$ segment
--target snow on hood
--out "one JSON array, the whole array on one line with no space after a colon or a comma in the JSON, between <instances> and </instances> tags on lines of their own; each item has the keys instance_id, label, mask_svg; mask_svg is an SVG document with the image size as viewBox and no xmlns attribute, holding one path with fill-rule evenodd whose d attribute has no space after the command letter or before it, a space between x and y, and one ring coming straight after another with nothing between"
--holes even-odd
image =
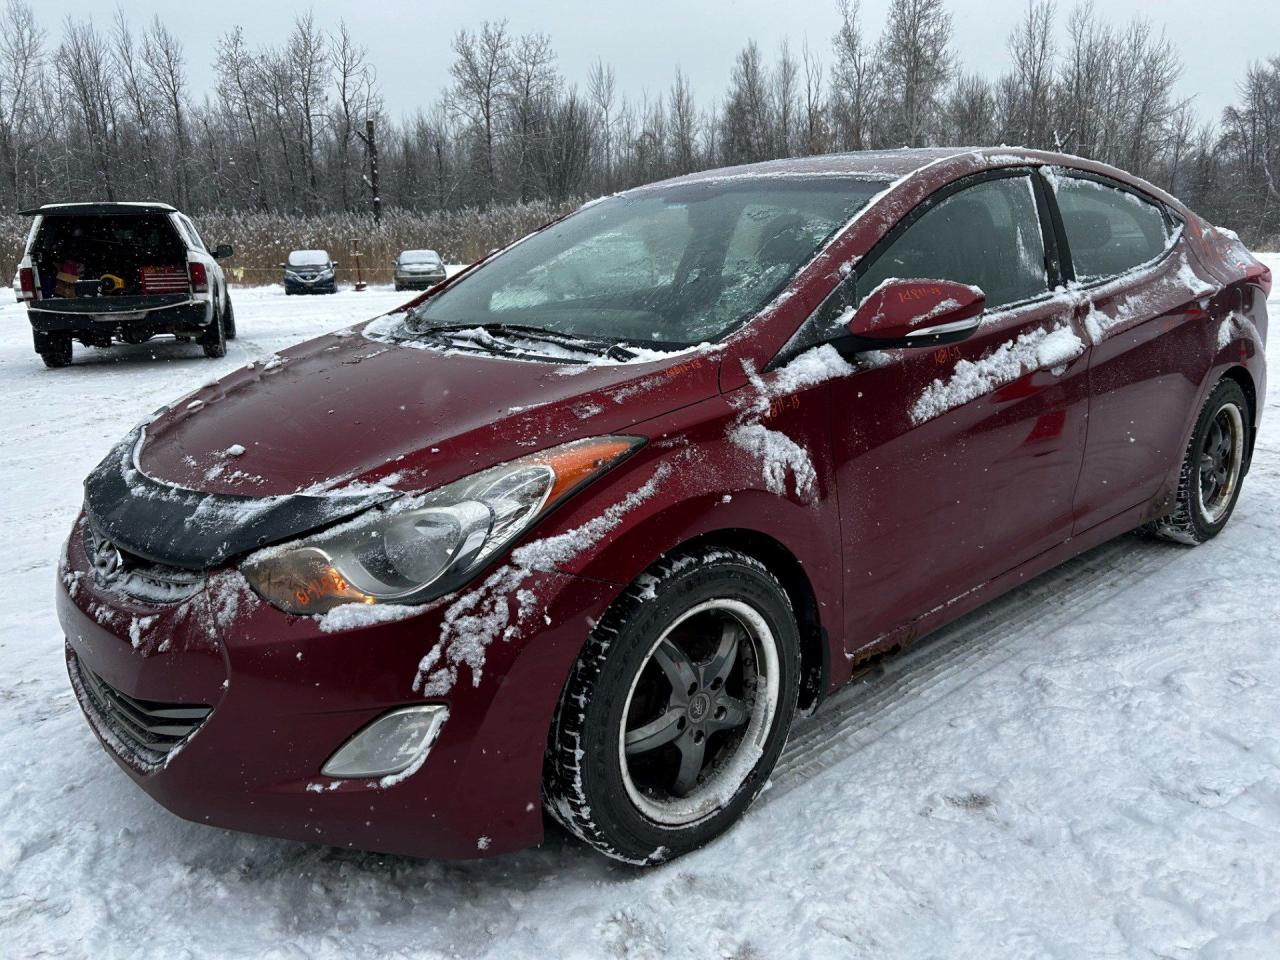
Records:
<instances>
[{"instance_id":1,"label":"snow on hood","mask_svg":"<svg viewBox=\"0 0 1280 960\"><path fill-rule=\"evenodd\" d=\"M146 442L138 452L138 466L149 478L203 492L262 497L349 489L352 483L380 484L402 490L428 489L507 460L580 437L622 432L643 420L716 394L719 354L706 350L644 359L635 363L579 366L511 360L481 354L414 349L369 340L348 330L315 339L242 369L182 399L148 426Z\"/></svg>"}]
</instances>

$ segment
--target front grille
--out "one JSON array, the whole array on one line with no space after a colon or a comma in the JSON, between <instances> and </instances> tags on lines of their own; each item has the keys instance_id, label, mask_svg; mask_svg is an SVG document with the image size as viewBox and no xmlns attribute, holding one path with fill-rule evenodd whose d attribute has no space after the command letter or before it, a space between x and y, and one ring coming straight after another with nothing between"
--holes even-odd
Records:
<instances>
[{"instance_id":1,"label":"front grille","mask_svg":"<svg viewBox=\"0 0 1280 960\"><path fill-rule=\"evenodd\" d=\"M73 661L74 669L92 716L112 747L149 767L159 766L198 729L213 708L205 704L186 704L155 702L131 697L114 688L75 657Z\"/></svg>"},{"instance_id":2,"label":"front grille","mask_svg":"<svg viewBox=\"0 0 1280 960\"><path fill-rule=\"evenodd\" d=\"M111 589L117 589L137 599L154 604L178 603L196 594L204 584L204 574L149 562L118 547L86 523L84 547L95 581L101 586Z\"/></svg>"}]
</instances>

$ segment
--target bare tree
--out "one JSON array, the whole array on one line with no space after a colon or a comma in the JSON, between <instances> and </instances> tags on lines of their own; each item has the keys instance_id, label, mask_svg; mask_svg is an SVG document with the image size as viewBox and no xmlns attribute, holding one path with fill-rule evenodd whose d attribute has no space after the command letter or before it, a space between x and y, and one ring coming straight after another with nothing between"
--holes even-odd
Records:
<instances>
[{"instance_id":1,"label":"bare tree","mask_svg":"<svg viewBox=\"0 0 1280 960\"><path fill-rule=\"evenodd\" d=\"M313 12L309 11L297 18L287 43L285 54L292 82L291 91L298 122L298 136L305 180L308 190L309 207L318 206L318 193L316 130L327 113L326 91L329 79L329 62L324 35L315 24Z\"/></svg>"},{"instance_id":2,"label":"bare tree","mask_svg":"<svg viewBox=\"0 0 1280 960\"><path fill-rule=\"evenodd\" d=\"M957 77L949 96L946 109L948 135L954 143L968 145L982 145L995 141L996 118L995 99L991 85L986 79L977 74L967 73Z\"/></svg>"},{"instance_id":3,"label":"bare tree","mask_svg":"<svg viewBox=\"0 0 1280 960\"><path fill-rule=\"evenodd\" d=\"M888 121L885 132L886 141L894 145L923 146L931 142L940 129L940 103L953 66L949 48L951 33L951 18L945 9L943 0L891 0L885 30L877 49L877 55L884 78L883 94Z\"/></svg>"},{"instance_id":4,"label":"bare tree","mask_svg":"<svg viewBox=\"0 0 1280 960\"><path fill-rule=\"evenodd\" d=\"M368 61L366 49L353 40L345 22L339 21L338 31L329 39L330 64L335 86L335 107L331 120L341 209L351 210L350 181L352 143L358 138L359 127L375 113L376 92L373 71Z\"/></svg>"},{"instance_id":5,"label":"bare tree","mask_svg":"<svg viewBox=\"0 0 1280 960\"><path fill-rule=\"evenodd\" d=\"M556 58L546 34L530 34L519 37L511 46L505 65L502 90L506 100L505 115L511 127L507 139L512 151L519 199L522 203L530 201L533 184L533 158L541 135L540 122L547 114L551 96L559 82L554 67Z\"/></svg>"},{"instance_id":6,"label":"bare tree","mask_svg":"<svg viewBox=\"0 0 1280 960\"><path fill-rule=\"evenodd\" d=\"M692 171L696 165L698 122L697 109L691 85L681 69L677 68L675 77L668 99L671 131L672 163L673 172L678 174Z\"/></svg>"},{"instance_id":7,"label":"bare tree","mask_svg":"<svg viewBox=\"0 0 1280 960\"><path fill-rule=\"evenodd\" d=\"M117 9L111 41L111 55L116 82L127 109L132 133L138 140L138 159L141 178L147 195L155 195L158 185L155 168L155 150L151 119L151 105L145 80L141 71L138 52L124 10Z\"/></svg>"},{"instance_id":8,"label":"bare tree","mask_svg":"<svg viewBox=\"0 0 1280 960\"><path fill-rule=\"evenodd\" d=\"M812 155L825 152L829 143L829 133L827 121L827 111L823 93L823 66L821 60L813 54L806 39L802 49L802 70L804 81L803 105L804 115L803 142L801 152Z\"/></svg>"},{"instance_id":9,"label":"bare tree","mask_svg":"<svg viewBox=\"0 0 1280 960\"><path fill-rule=\"evenodd\" d=\"M35 92L44 74L44 33L36 23L30 6L17 0L7 0L0 18L0 160L3 164L7 199L15 203L24 188L27 170L23 160L38 124L39 107Z\"/></svg>"},{"instance_id":10,"label":"bare tree","mask_svg":"<svg viewBox=\"0 0 1280 960\"><path fill-rule=\"evenodd\" d=\"M840 147L850 150L864 150L871 144L870 120L875 111L874 103L879 86L880 75L879 66L865 37L860 21L860 0L841 0L840 7L841 24L833 40L835 59L832 70L832 108Z\"/></svg>"},{"instance_id":11,"label":"bare tree","mask_svg":"<svg viewBox=\"0 0 1280 960\"><path fill-rule=\"evenodd\" d=\"M105 40L94 28L91 21L76 21L68 18L63 33L63 39L57 53L59 71L68 91L74 114L82 126L87 143L91 167L96 172L103 195L109 201L116 200L113 176L115 165L115 133L112 109L115 99L109 49Z\"/></svg>"},{"instance_id":12,"label":"bare tree","mask_svg":"<svg viewBox=\"0 0 1280 960\"><path fill-rule=\"evenodd\" d=\"M616 101L616 77L612 66L604 64L601 59L597 59L591 70L589 81L589 96L596 112L599 134L602 138L601 152L604 168L603 190L607 193L613 192L614 125L617 119L614 113Z\"/></svg>"},{"instance_id":13,"label":"bare tree","mask_svg":"<svg viewBox=\"0 0 1280 960\"><path fill-rule=\"evenodd\" d=\"M219 40L215 68L218 80L218 93L226 109L229 125L238 132L247 132L247 149L252 167L249 182L252 187L253 203L260 210L268 210L266 169L261 114L265 108L262 93L266 78L261 59L246 48L242 28L236 25Z\"/></svg>"},{"instance_id":14,"label":"bare tree","mask_svg":"<svg viewBox=\"0 0 1280 960\"><path fill-rule=\"evenodd\" d=\"M552 103L546 103L545 135L533 145L536 154L535 161L545 193L553 202L562 203L575 195L586 175L592 152L593 126L590 107L578 94L576 90L571 90L565 95Z\"/></svg>"},{"instance_id":15,"label":"bare tree","mask_svg":"<svg viewBox=\"0 0 1280 960\"><path fill-rule=\"evenodd\" d=\"M187 206L190 202L190 178L189 165L191 149L186 112L187 85L183 52L180 42L168 30L157 15L143 35L142 56L146 81L152 94L163 104L173 136L173 168L177 174L176 186L180 205Z\"/></svg>"},{"instance_id":16,"label":"bare tree","mask_svg":"<svg viewBox=\"0 0 1280 960\"><path fill-rule=\"evenodd\" d=\"M758 46L752 40L738 54L732 69L730 85L721 117L720 151L725 163L745 163L770 158L773 150L773 112L767 77Z\"/></svg>"},{"instance_id":17,"label":"bare tree","mask_svg":"<svg viewBox=\"0 0 1280 960\"><path fill-rule=\"evenodd\" d=\"M784 38L779 47L778 59L774 68L772 80L772 111L775 123L775 141L772 152L776 155L790 155L795 149L797 119L799 112L799 65L792 54L789 42Z\"/></svg>"},{"instance_id":18,"label":"bare tree","mask_svg":"<svg viewBox=\"0 0 1280 960\"><path fill-rule=\"evenodd\" d=\"M1005 140L1037 147L1051 146L1051 134L1056 51L1053 36L1055 9L1053 0L1029 0L1025 17L1009 38L1008 44L1014 66L1013 71L1014 83L1009 87L1013 99L1004 105Z\"/></svg>"},{"instance_id":19,"label":"bare tree","mask_svg":"<svg viewBox=\"0 0 1280 960\"><path fill-rule=\"evenodd\" d=\"M496 138L504 97L504 84L511 41L506 30L506 20L495 23L485 21L478 35L460 31L453 40L454 60L450 68L454 83L451 93L451 103L469 122L473 135L477 137L481 163L482 205L487 206L493 201L496 185Z\"/></svg>"}]
</instances>

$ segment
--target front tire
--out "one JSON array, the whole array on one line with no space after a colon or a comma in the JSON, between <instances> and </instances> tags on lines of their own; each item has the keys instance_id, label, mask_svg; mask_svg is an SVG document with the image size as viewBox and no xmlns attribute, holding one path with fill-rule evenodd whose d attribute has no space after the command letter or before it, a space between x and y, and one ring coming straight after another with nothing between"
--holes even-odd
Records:
<instances>
[{"instance_id":1,"label":"front tire","mask_svg":"<svg viewBox=\"0 0 1280 960\"><path fill-rule=\"evenodd\" d=\"M544 802L551 815L577 837L612 858L639 864L659 863L683 855L711 841L738 820L763 787L784 746L797 705L800 671L798 627L787 594L774 576L758 560L736 551L716 549L680 554L660 562L623 594L593 631L570 674L553 725L544 778Z\"/></svg>"},{"instance_id":2,"label":"front tire","mask_svg":"<svg viewBox=\"0 0 1280 960\"><path fill-rule=\"evenodd\" d=\"M1252 428L1250 406L1241 387L1233 380L1224 378L1215 387L1202 409L1184 458L1174 510L1169 516L1154 523L1150 530L1160 537L1189 545L1198 545L1216 536L1230 519L1241 490Z\"/></svg>"}]
</instances>

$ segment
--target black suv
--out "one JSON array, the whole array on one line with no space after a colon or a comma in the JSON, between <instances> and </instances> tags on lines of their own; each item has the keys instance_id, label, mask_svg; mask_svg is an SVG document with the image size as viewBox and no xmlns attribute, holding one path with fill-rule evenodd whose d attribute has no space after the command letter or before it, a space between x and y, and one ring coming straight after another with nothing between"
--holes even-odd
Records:
<instances>
[{"instance_id":1,"label":"black suv","mask_svg":"<svg viewBox=\"0 0 1280 960\"><path fill-rule=\"evenodd\" d=\"M336 293L336 264L325 249L315 250L294 250L289 253L286 262L280 265L284 272L283 279L286 295L306 293Z\"/></svg>"}]
</instances>

